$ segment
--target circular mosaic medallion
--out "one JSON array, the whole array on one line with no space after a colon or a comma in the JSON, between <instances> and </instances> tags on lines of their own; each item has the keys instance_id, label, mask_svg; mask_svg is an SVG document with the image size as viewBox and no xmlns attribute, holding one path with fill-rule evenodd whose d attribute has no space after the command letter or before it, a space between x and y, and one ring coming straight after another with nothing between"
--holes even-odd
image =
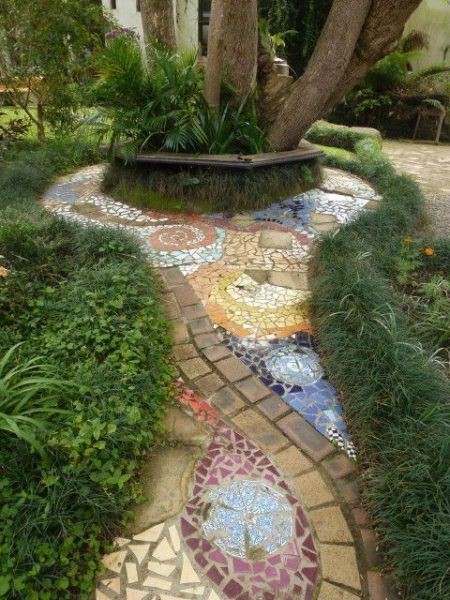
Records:
<instances>
[{"instance_id":1,"label":"circular mosaic medallion","mask_svg":"<svg viewBox=\"0 0 450 600\"><path fill-rule=\"evenodd\" d=\"M266 361L267 368L275 379L294 385L298 385L302 386L314 383L323 377L324 373L319 363L318 357L314 351L308 348L291 344L275 348L269 352Z\"/></svg>"},{"instance_id":2,"label":"circular mosaic medallion","mask_svg":"<svg viewBox=\"0 0 450 600\"><path fill-rule=\"evenodd\" d=\"M177 251L195 249L210 245L216 241L217 235L215 228L203 223L196 223L195 225L191 224L178 224L164 225L160 227L150 235L150 242L153 248L160 251Z\"/></svg>"},{"instance_id":3,"label":"circular mosaic medallion","mask_svg":"<svg viewBox=\"0 0 450 600\"><path fill-rule=\"evenodd\" d=\"M209 493L208 498L210 505L207 519L203 524L203 530L207 537L218 547L230 555L251 560L260 560L269 554L273 554L290 541L293 536L294 515L291 506L283 494L263 482L246 480L236 481L225 487L216 488Z\"/></svg>"}]
</instances>

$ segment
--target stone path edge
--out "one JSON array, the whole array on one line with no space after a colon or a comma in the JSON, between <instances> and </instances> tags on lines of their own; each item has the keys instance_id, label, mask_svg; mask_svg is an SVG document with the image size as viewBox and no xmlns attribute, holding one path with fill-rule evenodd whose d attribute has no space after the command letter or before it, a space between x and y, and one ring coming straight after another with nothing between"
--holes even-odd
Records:
<instances>
[{"instance_id":1,"label":"stone path edge","mask_svg":"<svg viewBox=\"0 0 450 600\"><path fill-rule=\"evenodd\" d=\"M320 551L322 581L317 600L352 600L358 598L369 600L390 600L396 597L390 578L380 575L380 563L377 551L377 539L370 523L370 517L361 504L360 487L356 466L347 456L312 427L309 423L255 377L250 370L226 348L212 324L202 303L179 268L158 268L162 286L162 301L165 313L171 325L174 363L185 383L204 397L223 417L267 452L291 480L309 514Z\"/></svg>"}]
</instances>

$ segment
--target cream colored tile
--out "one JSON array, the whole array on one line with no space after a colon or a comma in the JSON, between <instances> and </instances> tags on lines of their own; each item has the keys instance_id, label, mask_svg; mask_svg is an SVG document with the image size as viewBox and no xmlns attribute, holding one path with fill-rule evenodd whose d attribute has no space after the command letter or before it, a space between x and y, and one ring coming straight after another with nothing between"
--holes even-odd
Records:
<instances>
[{"instance_id":1,"label":"cream colored tile","mask_svg":"<svg viewBox=\"0 0 450 600\"><path fill-rule=\"evenodd\" d=\"M148 542L156 542L159 538L162 532L164 527L164 523L157 525L150 528L132 537L134 540Z\"/></svg>"},{"instance_id":2,"label":"cream colored tile","mask_svg":"<svg viewBox=\"0 0 450 600\"><path fill-rule=\"evenodd\" d=\"M150 544L141 544L139 545L129 545L129 548L137 558L139 564L141 564L145 558L150 548Z\"/></svg>"},{"instance_id":3,"label":"cream colored tile","mask_svg":"<svg viewBox=\"0 0 450 600\"><path fill-rule=\"evenodd\" d=\"M172 586L172 582L167 580L152 576L148 576L144 582L143 585L149 587L158 589L163 590L170 590Z\"/></svg>"},{"instance_id":4,"label":"cream colored tile","mask_svg":"<svg viewBox=\"0 0 450 600\"><path fill-rule=\"evenodd\" d=\"M158 574L166 577L170 576L174 569L175 569L175 565L157 562L155 561L149 561L148 566L148 570Z\"/></svg>"},{"instance_id":5,"label":"cream colored tile","mask_svg":"<svg viewBox=\"0 0 450 600\"><path fill-rule=\"evenodd\" d=\"M196 583L201 581L198 576L194 570L190 561L186 554L183 553L182 566L182 570L180 580L180 584L192 583Z\"/></svg>"},{"instance_id":6,"label":"cream colored tile","mask_svg":"<svg viewBox=\"0 0 450 600\"><path fill-rule=\"evenodd\" d=\"M150 592L138 590L131 588L127 588L126 591L126 600L149 600L151 599Z\"/></svg>"},{"instance_id":7,"label":"cream colored tile","mask_svg":"<svg viewBox=\"0 0 450 600\"><path fill-rule=\"evenodd\" d=\"M171 547L167 539L165 537L154 550L152 556L158 560L163 561L170 560L176 557L176 556Z\"/></svg>"},{"instance_id":8,"label":"cream colored tile","mask_svg":"<svg viewBox=\"0 0 450 600\"><path fill-rule=\"evenodd\" d=\"M176 525L172 525L169 529L170 538L172 543L173 548L175 552L179 552L181 547L181 544L179 534Z\"/></svg>"},{"instance_id":9,"label":"cream colored tile","mask_svg":"<svg viewBox=\"0 0 450 600\"><path fill-rule=\"evenodd\" d=\"M137 569L135 564L130 562L126 562L125 565L128 583L134 583L138 581L138 576Z\"/></svg>"},{"instance_id":10,"label":"cream colored tile","mask_svg":"<svg viewBox=\"0 0 450 600\"><path fill-rule=\"evenodd\" d=\"M120 551L109 554L104 556L102 560L103 565L107 568L117 573L120 573L122 569L127 552L126 550L124 551Z\"/></svg>"},{"instance_id":11,"label":"cream colored tile","mask_svg":"<svg viewBox=\"0 0 450 600\"><path fill-rule=\"evenodd\" d=\"M102 580L103 585L104 585L110 590L115 593L120 594L120 577L116 577L111 579Z\"/></svg>"}]
</instances>

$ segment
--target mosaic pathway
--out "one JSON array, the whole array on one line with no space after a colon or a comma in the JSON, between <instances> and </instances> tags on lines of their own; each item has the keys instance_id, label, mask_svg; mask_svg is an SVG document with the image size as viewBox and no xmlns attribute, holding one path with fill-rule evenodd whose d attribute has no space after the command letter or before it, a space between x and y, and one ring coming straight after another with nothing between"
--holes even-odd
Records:
<instances>
[{"instance_id":1,"label":"mosaic pathway","mask_svg":"<svg viewBox=\"0 0 450 600\"><path fill-rule=\"evenodd\" d=\"M185 388L179 398L180 403L195 418L209 425L210 440L195 470L190 499L179 516L151 527L130 538L116 538L116 549L102 559L105 568L96 593L96 600L123 598L127 600L179 600L190 598L206 600L234 599L239 600L312 599L319 568L317 551L308 519L296 495L272 461L252 442L223 422L216 411L191 390Z\"/></svg>"},{"instance_id":2,"label":"mosaic pathway","mask_svg":"<svg viewBox=\"0 0 450 600\"><path fill-rule=\"evenodd\" d=\"M353 457L355 452L347 431L341 408L335 390L320 367L308 314L309 291L306 275L312 242L319 235L355 218L360 211L373 207L380 199L374 190L364 181L339 170L327 169L320 187L280 202L275 202L265 209L234 214L220 213L200 216L142 211L113 200L99 191L104 165L85 168L73 176L63 179L47 191L44 202L47 208L65 217L82 223L121 228L135 235L140 241L144 251L155 265L163 268L179 266L193 288L202 300L212 320L223 334L227 345L259 378L317 429Z\"/></svg>"},{"instance_id":3,"label":"mosaic pathway","mask_svg":"<svg viewBox=\"0 0 450 600\"><path fill-rule=\"evenodd\" d=\"M226 376L228 381L238 381L253 373L264 385L263 399L269 394L279 415L286 415L282 431L288 434L299 414L322 435L311 430L321 443L309 439L322 466L320 471L289 442L288 438L245 405L215 373L205 377L221 389L221 411L235 416L225 423L215 408L214 394L202 397L180 380L176 394L180 409L207 432L201 448L187 447L192 468L180 512L168 518L157 511L158 519L115 541L115 547L103 558L104 570L100 575L95 600L314 600L320 587L320 600L361 598L361 581L351 533L339 506L339 494L332 494L321 473L325 469L333 478L352 477L353 463L333 448L326 438L355 458L337 394L320 365L308 308L309 295L307 273L311 245L316 237L354 218L362 210L370 209L380 198L365 182L337 170L327 169L321 187L254 212L189 216L141 211L111 199L99 191L104 166L94 166L62 180L48 190L43 201L47 209L81 224L120 228L136 236L150 260L168 273L176 271L187 279L209 315L218 334L234 357L220 361L228 352L223 345L215 354L219 370L232 359L240 377ZM180 366L194 370L193 380L212 370L199 358L188 355ZM349 495L354 479L344 482ZM294 411L288 416L276 402ZM212 331L210 323L204 333Z\"/></svg>"}]
</instances>

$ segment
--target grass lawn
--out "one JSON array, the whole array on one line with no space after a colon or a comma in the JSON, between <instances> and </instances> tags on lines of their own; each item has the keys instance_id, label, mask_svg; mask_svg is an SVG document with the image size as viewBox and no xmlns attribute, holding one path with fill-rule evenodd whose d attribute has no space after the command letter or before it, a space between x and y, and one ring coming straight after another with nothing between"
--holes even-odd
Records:
<instances>
[{"instance_id":1,"label":"grass lawn","mask_svg":"<svg viewBox=\"0 0 450 600\"><path fill-rule=\"evenodd\" d=\"M53 139L43 144L23 141L0 171L0 397L0 466L0 596L32 600L89 599L100 558L129 515L128 508L141 497L136 475L153 441L170 394L171 371L168 364L169 344L168 325L161 311L158 283L133 239L114 231L85 228L63 221L38 208L38 196L55 176L97 159L91 148ZM30 374L34 377L32 398L17 396L13 384L21 385ZM1 359L13 350L2 370Z\"/></svg>"}]
</instances>

